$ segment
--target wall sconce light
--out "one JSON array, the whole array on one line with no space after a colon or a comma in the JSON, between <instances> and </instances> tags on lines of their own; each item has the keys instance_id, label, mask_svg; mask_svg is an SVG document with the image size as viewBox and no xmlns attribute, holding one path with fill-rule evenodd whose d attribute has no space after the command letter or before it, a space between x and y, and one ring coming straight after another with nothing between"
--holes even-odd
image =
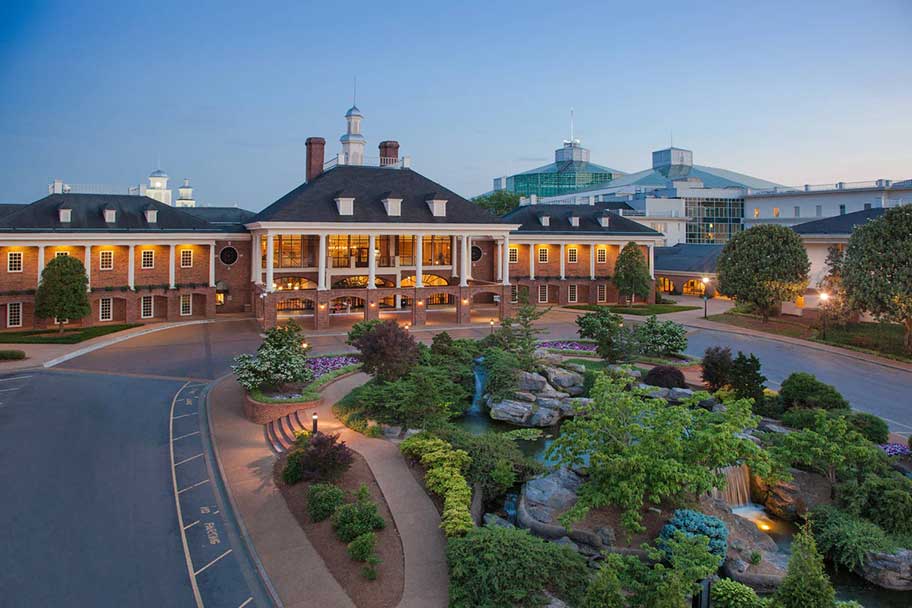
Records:
<instances>
[{"instance_id":1,"label":"wall sconce light","mask_svg":"<svg viewBox=\"0 0 912 608\"><path fill-rule=\"evenodd\" d=\"M418 306L423 306L424 302L424 301L419 299L417 302Z\"/></svg>"},{"instance_id":2,"label":"wall sconce light","mask_svg":"<svg viewBox=\"0 0 912 608\"><path fill-rule=\"evenodd\" d=\"M320 304L319 306L321 310L325 309L326 308L326 304Z\"/></svg>"},{"instance_id":3,"label":"wall sconce light","mask_svg":"<svg viewBox=\"0 0 912 608\"><path fill-rule=\"evenodd\" d=\"M370 306L371 308L376 307L376 303L372 302L371 301Z\"/></svg>"},{"instance_id":4,"label":"wall sconce light","mask_svg":"<svg viewBox=\"0 0 912 608\"><path fill-rule=\"evenodd\" d=\"M464 304L468 304L468 299L464 298L462 300L463 305Z\"/></svg>"}]
</instances>

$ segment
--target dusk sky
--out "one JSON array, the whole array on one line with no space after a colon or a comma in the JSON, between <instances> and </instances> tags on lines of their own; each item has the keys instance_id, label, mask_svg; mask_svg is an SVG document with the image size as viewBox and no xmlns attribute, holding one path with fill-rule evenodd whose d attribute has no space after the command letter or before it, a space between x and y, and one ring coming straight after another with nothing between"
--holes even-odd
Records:
<instances>
[{"instance_id":1,"label":"dusk sky","mask_svg":"<svg viewBox=\"0 0 912 608\"><path fill-rule=\"evenodd\" d=\"M674 144L693 150L695 163L738 171L786 185L912 177L912 0L669 2L371 2L93 2L81 0L64 2L4 2L0 17L0 202L30 202L44 196L52 179L123 187L143 181L159 160L175 188L182 177L191 177L200 204L235 204L257 211L304 181L305 138L314 134L327 138L327 156L337 153L355 76L368 153L375 157L380 140L397 139L416 170L469 197L491 189L491 179L546 164L568 134L568 108L575 107L576 135L592 152L592 161L630 173L649 167L651 151Z\"/></svg>"}]
</instances>

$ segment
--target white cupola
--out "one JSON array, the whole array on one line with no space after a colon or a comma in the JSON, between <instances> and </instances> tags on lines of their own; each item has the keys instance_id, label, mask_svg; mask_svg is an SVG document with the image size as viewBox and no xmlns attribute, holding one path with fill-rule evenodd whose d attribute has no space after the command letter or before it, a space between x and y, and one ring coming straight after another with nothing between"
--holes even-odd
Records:
<instances>
[{"instance_id":1,"label":"white cupola","mask_svg":"<svg viewBox=\"0 0 912 608\"><path fill-rule=\"evenodd\" d=\"M344 158L344 164L351 165L364 165L364 153L366 141L361 132L361 122L363 116L357 106L353 105L347 112L345 116L347 123L347 131L340 139L342 146L342 154Z\"/></svg>"},{"instance_id":2,"label":"white cupola","mask_svg":"<svg viewBox=\"0 0 912 608\"><path fill-rule=\"evenodd\" d=\"M143 194L148 197L168 205L172 205L172 193L168 186L169 177L164 171L159 168L152 172L148 177L149 184L145 189Z\"/></svg>"},{"instance_id":3,"label":"white cupola","mask_svg":"<svg viewBox=\"0 0 912 608\"><path fill-rule=\"evenodd\" d=\"M196 202L193 196L193 189L188 178L183 179L183 185L178 188L179 195L175 205L178 207L196 207Z\"/></svg>"}]
</instances>

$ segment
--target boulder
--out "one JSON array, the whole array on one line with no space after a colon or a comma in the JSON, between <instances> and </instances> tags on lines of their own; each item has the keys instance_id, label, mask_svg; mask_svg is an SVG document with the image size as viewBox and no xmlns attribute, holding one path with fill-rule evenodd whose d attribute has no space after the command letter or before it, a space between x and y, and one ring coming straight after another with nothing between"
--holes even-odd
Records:
<instances>
[{"instance_id":1,"label":"boulder","mask_svg":"<svg viewBox=\"0 0 912 608\"><path fill-rule=\"evenodd\" d=\"M563 601L557 597L546 591L544 592L545 598L548 603L543 608L569 608L568 604Z\"/></svg>"},{"instance_id":2,"label":"boulder","mask_svg":"<svg viewBox=\"0 0 912 608\"><path fill-rule=\"evenodd\" d=\"M862 566L858 568L857 573L868 581L883 588L900 591L912 591L912 549L902 549L894 553L868 552Z\"/></svg>"},{"instance_id":3,"label":"boulder","mask_svg":"<svg viewBox=\"0 0 912 608\"><path fill-rule=\"evenodd\" d=\"M517 389L521 391L527 391L538 392L544 390L548 384L545 377L535 372L529 372L523 371L519 373L517 380Z\"/></svg>"},{"instance_id":4,"label":"boulder","mask_svg":"<svg viewBox=\"0 0 912 608\"><path fill-rule=\"evenodd\" d=\"M553 398L560 399L570 396L569 393L557 390L548 383L545 388L537 392L537 397Z\"/></svg>"},{"instance_id":5,"label":"boulder","mask_svg":"<svg viewBox=\"0 0 912 608\"><path fill-rule=\"evenodd\" d=\"M781 425L777 420L769 418L762 418L758 426L758 430L767 432L785 434L791 432L788 428Z\"/></svg>"},{"instance_id":6,"label":"boulder","mask_svg":"<svg viewBox=\"0 0 912 608\"><path fill-rule=\"evenodd\" d=\"M684 388L671 388L669 391L668 401L674 403L679 403L684 401L692 397L694 392L693 390Z\"/></svg>"},{"instance_id":7,"label":"boulder","mask_svg":"<svg viewBox=\"0 0 912 608\"><path fill-rule=\"evenodd\" d=\"M546 427L556 425L561 419L561 413L560 409L552 409L550 408L537 406L533 411L531 416L527 420L526 425L533 427Z\"/></svg>"},{"instance_id":8,"label":"boulder","mask_svg":"<svg viewBox=\"0 0 912 608\"><path fill-rule=\"evenodd\" d=\"M513 395L514 399L530 402L536 402L536 395L530 392L526 391L516 391Z\"/></svg>"},{"instance_id":9,"label":"boulder","mask_svg":"<svg viewBox=\"0 0 912 608\"><path fill-rule=\"evenodd\" d=\"M505 519L493 513L485 513L483 517L484 525L493 527L514 528L516 527L511 523Z\"/></svg>"},{"instance_id":10,"label":"boulder","mask_svg":"<svg viewBox=\"0 0 912 608\"><path fill-rule=\"evenodd\" d=\"M716 411L715 408L722 404L714 397L709 397L698 402L698 406L704 409L711 411Z\"/></svg>"},{"instance_id":11,"label":"boulder","mask_svg":"<svg viewBox=\"0 0 912 608\"><path fill-rule=\"evenodd\" d=\"M548 397L539 396L534 402L540 407L552 409L556 409L560 410L562 407L563 400L558 398Z\"/></svg>"},{"instance_id":12,"label":"boulder","mask_svg":"<svg viewBox=\"0 0 912 608\"><path fill-rule=\"evenodd\" d=\"M564 416L573 416L581 407L589 405L592 401L592 398L576 397L568 397L560 400L560 404L559 406L561 411Z\"/></svg>"},{"instance_id":13,"label":"boulder","mask_svg":"<svg viewBox=\"0 0 912 608\"><path fill-rule=\"evenodd\" d=\"M512 423L517 425L526 426L527 420L532 414L534 404L526 401L522 401L507 399L490 403L490 416L494 419Z\"/></svg>"},{"instance_id":14,"label":"boulder","mask_svg":"<svg viewBox=\"0 0 912 608\"><path fill-rule=\"evenodd\" d=\"M831 504L832 486L824 476L814 473L794 469L790 469L793 479L787 482L783 481L772 484L768 484L756 476L751 475L751 494L757 497L770 513L782 519L790 521L796 521L803 518L810 509L822 504Z\"/></svg>"},{"instance_id":15,"label":"boulder","mask_svg":"<svg viewBox=\"0 0 912 608\"><path fill-rule=\"evenodd\" d=\"M575 551L579 552L579 546L568 537L566 535L553 541L556 544L569 546L571 548Z\"/></svg>"},{"instance_id":16,"label":"boulder","mask_svg":"<svg viewBox=\"0 0 912 608\"><path fill-rule=\"evenodd\" d=\"M632 377L633 378L638 379L642 377L642 372L638 369L630 368L629 366L616 364L612 364L607 366L606 370L610 372L623 372Z\"/></svg>"},{"instance_id":17,"label":"boulder","mask_svg":"<svg viewBox=\"0 0 912 608\"><path fill-rule=\"evenodd\" d=\"M533 356L536 361L542 365L559 365L562 360L562 356L556 353L552 353L545 349L535 349Z\"/></svg>"},{"instance_id":18,"label":"boulder","mask_svg":"<svg viewBox=\"0 0 912 608\"><path fill-rule=\"evenodd\" d=\"M564 389L575 386L582 386L584 382L583 374L563 368L554 366L545 366L543 369L544 374L550 383L559 389Z\"/></svg>"},{"instance_id":19,"label":"boulder","mask_svg":"<svg viewBox=\"0 0 912 608\"><path fill-rule=\"evenodd\" d=\"M669 400L670 389L650 385L641 383L636 386L647 393L645 394L649 397Z\"/></svg>"},{"instance_id":20,"label":"boulder","mask_svg":"<svg viewBox=\"0 0 912 608\"><path fill-rule=\"evenodd\" d=\"M598 536L603 546L613 546L616 541L616 535L615 530L611 527L605 526L597 529L595 532Z\"/></svg>"},{"instance_id":21,"label":"boulder","mask_svg":"<svg viewBox=\"0 0 912 608\"><path fill-rule=\"evenodd\" d=\"M576 372L583 375L586 371L586 367L584 365L576 363L563 363L562 366L572 371Z\"/></svg>"},{"instance_id":22,"label":"boulder","mask_svg":"<svg viewBox=\"0 0 912 608\"><path fill-rule=\"evenodd\" d=\"M576 503L577 499L577 491L582 483L580 476L566 468L560 468L550 473L534 478L523 485L522 498L531 506L540 506L559 514Z\"/></svg>"}]
</instances>

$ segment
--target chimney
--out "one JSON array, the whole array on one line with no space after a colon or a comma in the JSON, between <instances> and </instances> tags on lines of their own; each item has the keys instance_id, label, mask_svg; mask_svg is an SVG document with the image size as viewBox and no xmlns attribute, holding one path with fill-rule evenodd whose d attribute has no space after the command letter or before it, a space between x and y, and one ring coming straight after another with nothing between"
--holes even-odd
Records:
<instances>
[{"instance_id":1,"label":"chimney","mask_svg":"<svg viewBox=\"0 0 912 608\"><path fill-rule=\"evenodd\" d=\"M380 166L394 165L398 164L399 150L399 142L392 140L381 141L379 145Z\"/></svg>"},{"instance_id":2,"label":"chimney","mask_svg":"<svg viewBox=\"0 0 912 608\"><path fill-rule=\"evenodd\" d=\"M305 143L306 149L306 181L310 182L323 172L325 139L321 137L308 137Z\"/></svg>"}]
</instances>

